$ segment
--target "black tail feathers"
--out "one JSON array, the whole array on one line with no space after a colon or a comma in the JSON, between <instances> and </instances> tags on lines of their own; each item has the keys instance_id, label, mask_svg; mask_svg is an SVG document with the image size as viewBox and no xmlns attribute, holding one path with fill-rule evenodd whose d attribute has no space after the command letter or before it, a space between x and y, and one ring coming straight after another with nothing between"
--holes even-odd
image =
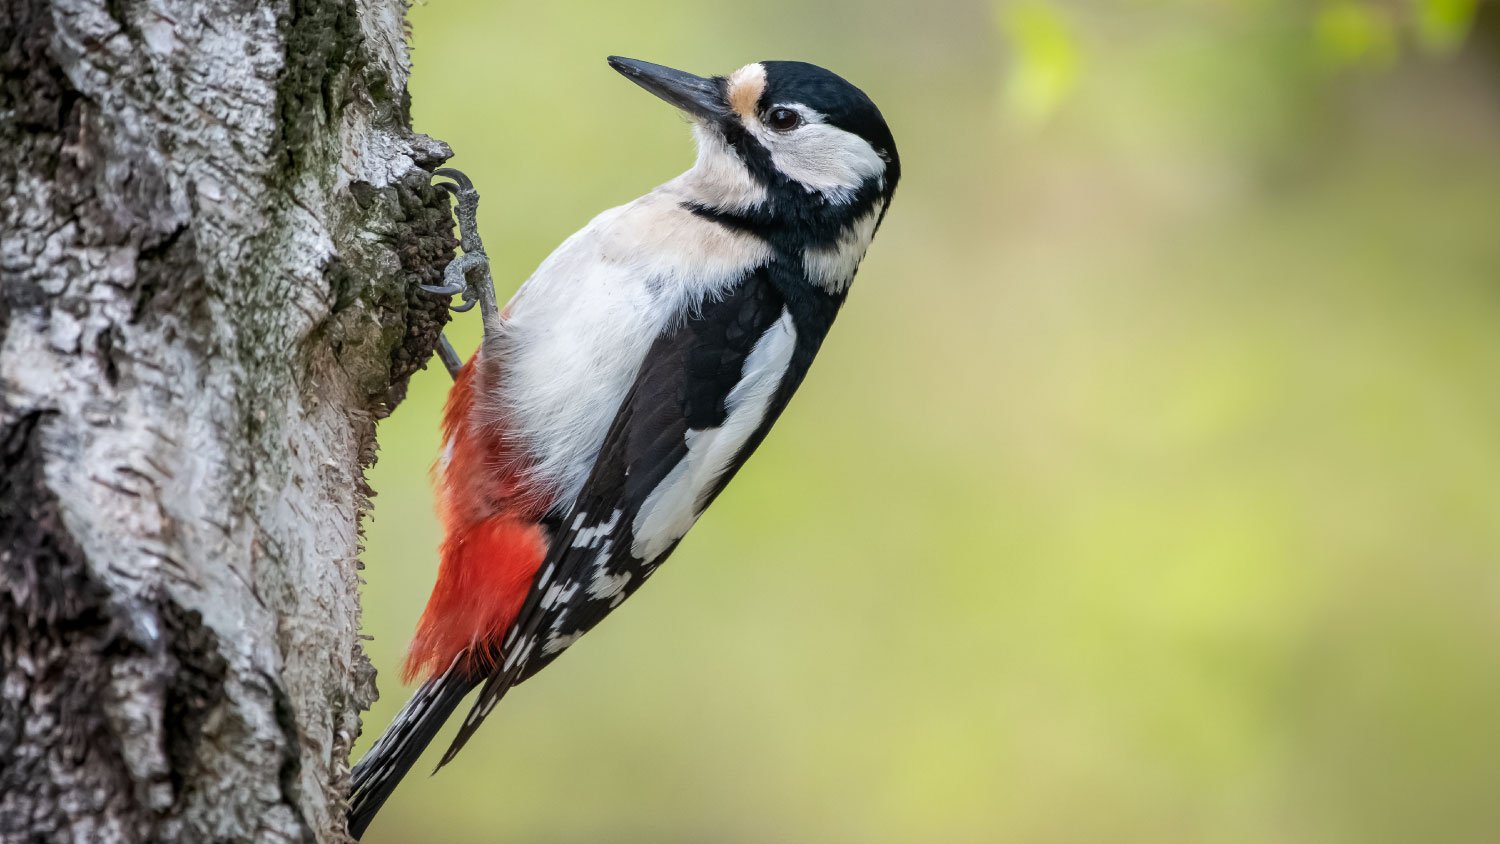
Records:
<instances>
[{"instance_id":1,"label":"black tail feathers","mask_svg":"<svg viewBox=\"0 0 1500 844\"><path fill-rule=\"evenodd\" d=\"M464 697L477 683L455 665L445 673L424 683L403 707L382 736L353 769L348 823L349 835L359 839L384 803Z\"/></svg>"}]
</instances>

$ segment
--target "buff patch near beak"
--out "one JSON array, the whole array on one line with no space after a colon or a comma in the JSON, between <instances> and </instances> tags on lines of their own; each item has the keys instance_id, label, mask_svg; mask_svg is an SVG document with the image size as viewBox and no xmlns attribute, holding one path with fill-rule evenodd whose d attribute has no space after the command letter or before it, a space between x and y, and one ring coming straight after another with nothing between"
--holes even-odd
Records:
<instances>
[{"instance_id":1,"label":"buff patch near beak","mask_svg":"<svg viewBox=\"0 0 1500 844\"><path fill-rule=\"evenodd\" d=\"M756 115L760 99L766 88L766 72L764 66L758 62L741 67L728 77L726 88L728 101L732 110L742 119L750 119Z\"/></svg>"}]
</instances>

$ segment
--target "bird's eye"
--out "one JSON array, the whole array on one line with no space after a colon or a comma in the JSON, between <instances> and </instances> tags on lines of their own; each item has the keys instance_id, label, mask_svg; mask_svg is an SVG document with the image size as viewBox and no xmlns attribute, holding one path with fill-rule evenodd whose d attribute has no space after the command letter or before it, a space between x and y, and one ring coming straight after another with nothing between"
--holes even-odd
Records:
<instances>
[{"instance_id":1,"label":"bird's eye","mask_svg":"<svg viewBox=\"0 0 1500 844\"><path fill-rule=\"evenodd\" d=\"M774 130L780 132L788 132L800 126L803 122L800 114L793 109L779 107L771 110L766 117L766 123Z\"/></svg>"}]
</instances>

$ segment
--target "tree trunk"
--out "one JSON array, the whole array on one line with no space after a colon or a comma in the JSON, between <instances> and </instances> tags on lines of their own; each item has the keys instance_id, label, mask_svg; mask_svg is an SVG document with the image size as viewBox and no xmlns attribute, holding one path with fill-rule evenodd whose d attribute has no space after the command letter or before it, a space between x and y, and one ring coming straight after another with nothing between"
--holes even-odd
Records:
<instances>
[{"instance_id":1,"label":"tree trunk","mask_svg":"<svg viewBox=\"0 0 1500 844\"><path fill-rule=\"evenodd\" d=\"M429 172L449 151L409 129L403 1L393 0L5 0L0 5L0 841L340 841L348 752L375 686L358 641L359 520L368 494L361 472L374 458L374 424L401 398L409 375L429 358L447 311L414 285L437 280L454 249L446 194L429 187Z\"/></svg>"}]
</instances>

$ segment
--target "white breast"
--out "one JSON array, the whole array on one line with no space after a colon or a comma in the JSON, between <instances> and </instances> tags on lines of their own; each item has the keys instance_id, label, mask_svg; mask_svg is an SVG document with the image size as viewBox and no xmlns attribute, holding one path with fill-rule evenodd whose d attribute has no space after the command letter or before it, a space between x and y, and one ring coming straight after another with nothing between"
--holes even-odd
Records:
<instances>
[{"instance_id":1,"label":"white breast","mask_svg":"<svg viewBox=\"0 0 1500 844\"><path fill-rule=\"evenodd\" d=\"M677 183L671 183L631 203L602 213L550 255L512 299L493 348L486 347L486 357L501 362L500 385L486 391L477 412L518 440L537 481L558 492L560 501L573 501L586 479L608 429L652 342L668 324L770 258L770 249L762 240L731 230L683 209Z\"/></svg>"}]
</instances>

